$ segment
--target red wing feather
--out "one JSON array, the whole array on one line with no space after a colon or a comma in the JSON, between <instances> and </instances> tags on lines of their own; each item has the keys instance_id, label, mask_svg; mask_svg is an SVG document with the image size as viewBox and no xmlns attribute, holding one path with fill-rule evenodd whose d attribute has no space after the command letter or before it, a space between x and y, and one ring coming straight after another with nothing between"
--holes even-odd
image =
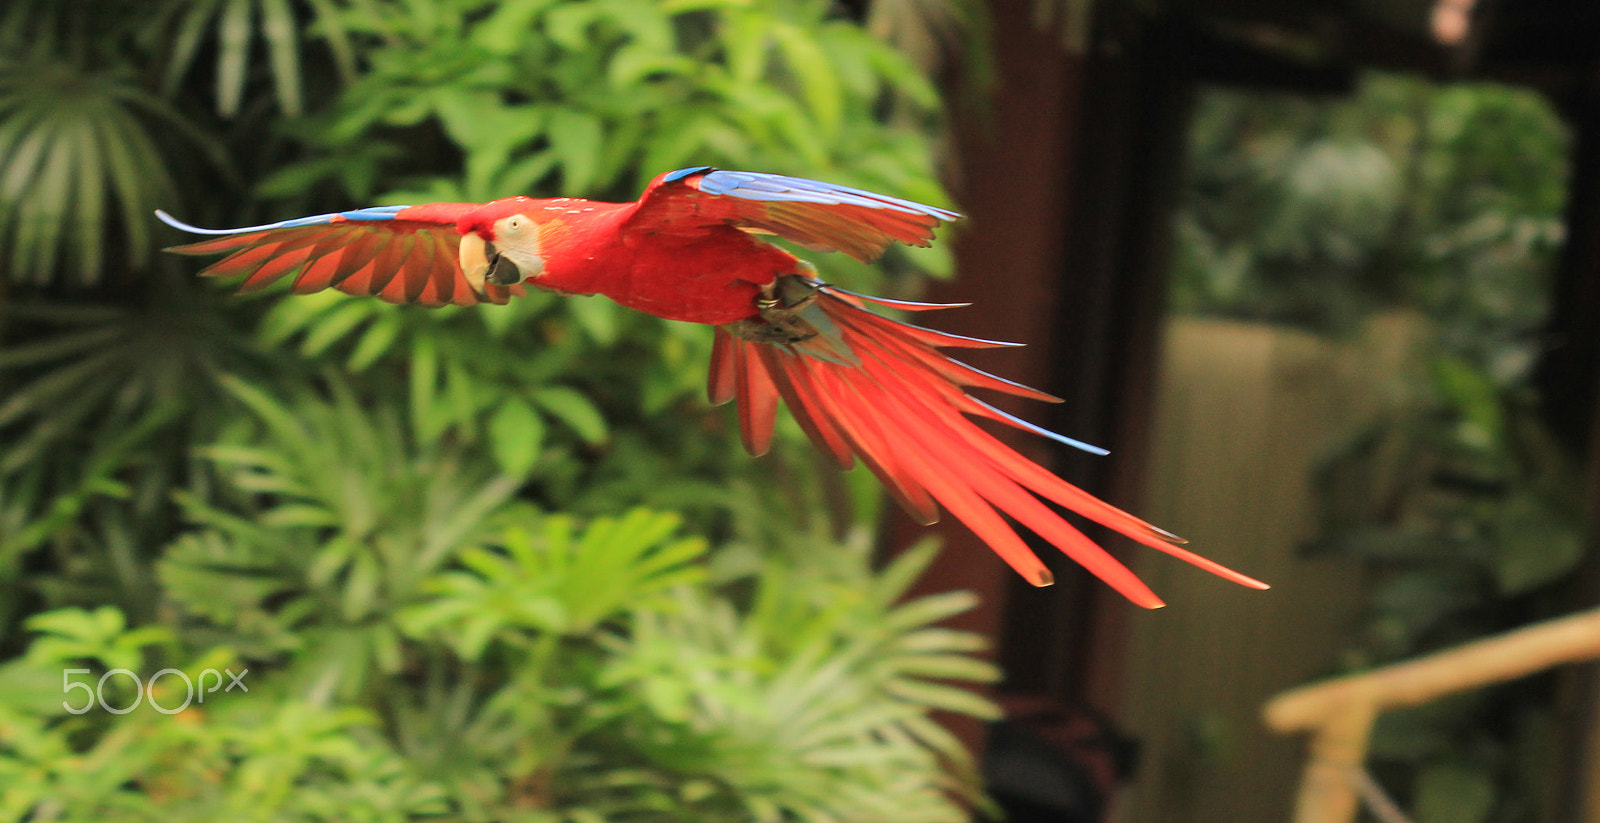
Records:
<instances>
[{"instance_id":1,"label":"red wing feather","mask_svg":"<svg viewBox=\"0 0 1600 823\"><path fill-rule=\"evenodd\" d=\"M297 270L309 260L315 247L310 244L287 251L281 251L261 264L239 285L238 290L241 294L255 292L267 286L290 271Z\"/></svg>"},{"instance_id":2,"label":"red wing feather","mask_svg":"<svg viewBox=\"0 0 1600 823\"><path fill-rule=\"evenodd\" d=\"M716 327L714 333L714 341L708 378L707 393L709 402L713 405L722 405L733 400L735 396L735 365L733 347L740 342L724 328Z\"/></svg>"},{"instance_id":3,"label":"red wing feather","mask_svg":"<svg viewBox=\"0 0 1600 823\"><path fill-rule=\"evenodd\" d=\"M321 255L303 268L291 286L291 292L297 294L310 294L330 287L347 257L355 247L352 243L346 243L337 252Z\"/></svg>"},{"instance_id":4,"label":"red wing feather","mask_svg":"<svg viewBox=\"0 0 1600 823\"><path fill-rule=\"evenodd\" d=\"M396 276L380 294L380 298L388 302L400 304L416 303L426 285L433 275L434 261L431 245L431 236L425 233L413 234L411 246L406 257L397 269Z\"/></svg>"},{"instance_id":5,"label":"red wing feather","mask_svg":"<svg viewBox=\"0 0 1600 823\"><path fill-rule=\"evenodd\" d=\"M371 265L371 274L366 282L367 290L364 296L380 295L396 277L409 257L415 241L415 235L406 232L386 239Z\"/></svg>"},{"instance_id":6,"label":"red wing feather","mask_svg":"<svg viewBox=\"0 0 1600 823\"><path fill-rule=\"evenodd\" d=\"M454 271L457 267L451 255L439 238L431 234L418 236L426 239L425 249L430 258L430 266L435 275L424 280L414 298L415 302L428 307L434 307L450 304L456 283Z\"/></svg>"},{"instance_id":7,"label":"red wing feather","mask_svg":"<svg viewBox=\"0 0 1600 823\"><path fill-rule=\"evenodd\" d=\"M209 276L243 276L240 291L257 291L294 272L293 293L304 294L332 287L356 296L375 296L390 302L438 306L448 304L471 305L481 301L467 282L457 262L459 238L457 219L478 204L441 203L412 207L383 207L309 217L235 230L198 229L158 213L164 221L185 231L222 236L168 249L182 254L232 254L201 272ZM501 303L524 292L523 288L491 286L484 288L491 302Z\"/></svg>"},{"instance_id":8,"label":"red wing feather","mask_svg":"<svg viewBox=\"0 0 1600 823\"><path fill-rule=\"evenodd\" d=\"M248 231L243 233L229 235L210 240L197 242L169 248L168 251L188 255L207 255L231 252L250 247L263 239L273 237L273 231ZM277 230L280 234L287 230Z\"/></svg>"},{"instance_id":9,"label":"red wing feather","mask_svg":"<svg viewBox=\"0 0 1600 823\"><path fill-rule=\"evenodd\" d=\"M813 382L812 375L802 368L790 368L777 360L784 353L771 347L736 339L736 345L746 348L752 356L758 356L767 367L768 373L799 424L812 440L830 456L841 469L848 470L854 466L853 449L845 432L835 423ZM932 512L924 515L933 522L938 518L930 505L923 505L919 500L905 499L905 506L917 512ZM899 485L891 479L884 479L893 492L901 493ZM869 466L874 471L884 476L877 468Z\"/></svg>"},{"instance_id":10,"label":"red wing feather","mask_svg":"<svg viewBox=\"0 0 1600 823\"><path fill-rule=\"evenodd\" d=\"M336 265L328 280L327 286L342 288L344 283L371 263L376 256L386 237L376 232L358 232L351 239L338 256ZM308 283L307 288L314 284Z\"/></svg>"},{"instance_id":11,"label":"red wing feather","mask_svg":"<svg viewBox=\"0 0 1600 823\"><path fill-rule=\"evenodd\" d=\"M747 452L754 456L764 455L770 447L779 397L778 392L762 360L752 355L745 346L736 346L734 350L735 391L739 402L742 440Z\"/></svg>"}]
</instances>

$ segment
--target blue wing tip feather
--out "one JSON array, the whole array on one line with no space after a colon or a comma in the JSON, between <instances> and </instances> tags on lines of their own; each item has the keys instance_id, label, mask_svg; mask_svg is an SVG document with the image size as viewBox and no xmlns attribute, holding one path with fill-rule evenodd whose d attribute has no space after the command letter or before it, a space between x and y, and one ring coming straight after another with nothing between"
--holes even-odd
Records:
<instances>
[{"instance_id":1,"label":"blue wing tip feather","mask_svg":"<svg viewBox=\"0 0 1600 823\"><path fill-rule=\"evenodd\" d=\"M182 222L159 208L155 213L162 222L176 229L190 233L206 235L228 235L248 232L331 224L336 221L365 222L395 220L398 212L411 207L407 205L393 205L367 208L291 219L269 224L226 229L209 229L198 227Z\"/></svg>"},{"instance_id":2,"label":"blue wing tip feather","mask_svg":"<svg viewBox=\"0 0 1600 823\"><path fill-rule=\"evenodd\" d=\"M709 166L699 166L676 170L663 175L662 183L676 182L698 174L704 174L699 183L700 190L712 195L741 197L748 200L811 202L822 204L845 204L924 215L948 222L960 219L962 215L953 211L865 190L826 182L769 173L725 170Z\"/></svg>"},{"instance_id":3,"label":"blue wing tip feather","mask_svg":"<svg viewBox=\"0 0 1600 823\"><path fill-rule=\"evenodd\" d=\"M210 233L215 230L209 230L197 227L183 222L175 218L163 210L157 209L154 213L157 218L167 225L179 230L191 233L202 234Z\"/></svg>"},{"instance_id":4,"label":"blue wing tip feather","mask_svg":"<svg viewBox=\"0 0 1600 823\"><path fill-rule=\"evenodd\" d=\"M700 172L715 170L712 166L699 166L697 167L689 167L666 173L662 178L662 183L667 183L676 182Z\"/></svg>"}]
</instances>

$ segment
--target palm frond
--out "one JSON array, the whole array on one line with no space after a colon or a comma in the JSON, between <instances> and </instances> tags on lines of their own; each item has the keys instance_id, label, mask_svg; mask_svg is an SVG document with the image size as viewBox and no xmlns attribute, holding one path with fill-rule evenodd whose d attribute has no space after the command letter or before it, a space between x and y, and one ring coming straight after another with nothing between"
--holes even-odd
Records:
<instances>
[{"instance_id":1,"label":"palm frond","mask_svg":"<svg viewBox=\"0 0 1600 823\"><path fill-rule=\"evenodd\" d=\"M159 133L180 136L203 155L215 155L207 140L170 107L116 73L87 71L41 55L26 61L0 61L0 270L10 282L51 283L68 271L79 284L95 283L110 260L129 267L141 267L152 251L149 212L176 199L174 184L163 162Z\"/></svg>"},{"instance_id":2,"label":"palm frond","mask_svg":"<svg viewBox=\"0 0 1600 823\"><path fill-rule=\"evenodd\" d=\"M934 627L935 623L975 605L970 593L951 593L894 605L893 600L933 558L930 545L903 554L867 591L809 580L778 563L762 568L750 613L702 590L679 590L675 609L636 613L630 637L608 643L615 656L600 679L635 692L650 714L668 725L653 736L631 740L654 768L689 776L713 763L720 789L708 792L697 812L724 803L756 819L813 820L897 820L942 823L969 819L952 794L976 800L970 756L952 736L928 718L933 708L992 719L997 710L985 699L950 682L991 682L999 676L994 666L969 655L983 648L982 637ZM572 775L568 788L580 797L592 789L583 775ZM643 790L631 801L645 807L653 800Z\"/></svg>"},{"instance_id":3,"label":"palm frond","mask_svg":"<svg viewBox=\"0 0 1600 823\"><path fill-rule=\"evenodd\" d=\"M219 115L232 116L238 113L250 78L251 58L258 40L265 46L268 68L280 111L294 117L304 111L301 42L302 24L297 21L294 4L289 0L177 0L172 11L157 26L171 45L162 87L170 94L192 70L206 40L214 41L216 53L214 102ZM347 35L325 0L308 3L315 15L342 78L348 81L354 74L353 51Z\"/></svg>"}]
</instances>

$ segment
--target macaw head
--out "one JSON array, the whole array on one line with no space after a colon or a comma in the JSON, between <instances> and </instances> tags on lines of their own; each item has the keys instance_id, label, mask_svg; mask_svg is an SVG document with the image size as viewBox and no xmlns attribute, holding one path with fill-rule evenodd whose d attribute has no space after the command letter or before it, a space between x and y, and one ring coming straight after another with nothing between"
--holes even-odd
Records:
<instances>
[{"instance_id":1,"label":"macaw head","mask_svg":"<svg viewBox=\"0 0 1600 823\"><path fill-rule=\"evenodd\" d=\"M491 202L465 215L457 225L462 234L459 246L459 263L468 283L482 297L486 282L502 286L510 286L541 275L544 269L544 258L541 252L539 225L530 215L536 210L529 208L533 201L525 197L513 197Z\"/></svg>"}]
</instances>

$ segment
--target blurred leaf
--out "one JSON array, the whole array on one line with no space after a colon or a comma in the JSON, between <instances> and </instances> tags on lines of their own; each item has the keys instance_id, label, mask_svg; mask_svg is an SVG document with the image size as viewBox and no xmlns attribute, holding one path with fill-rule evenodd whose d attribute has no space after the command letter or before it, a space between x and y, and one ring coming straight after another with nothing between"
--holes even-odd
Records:
<instances>
[{"instance_id":1,"label":"blurred leaf","mask_svg":"<svg viewBox=\"0 0 1600 823\"><path fill-rule=\"evenodd\" d=\"M1581 525L1528 493L1511 497L1500 509L1495 526L1500 559L1495 569L1500 590L1507 594L1518 594L1537 586L1548 584L1573 571L1584 557L1583 531Z\"/></svg>"},{"instance_id":2,"label":"blurred leaf","mask_svg":"<svg viewBox=\"0 0 1600 823\"><path fill-rule=\"evenodd\" d=\"M607 439L607 425L599 411L589 399L577 391L562 386L549 386L534 390L532 394L534 402L553 416L570 426L589 444L596 446Z\"/></svg>"},{"instance_id":3,"label":"blurred leaf","mask_svg":"<svg viewBox=\"0 0 1600 823\"><path fill-rule=\"evenodd\" d=\"M814 38L794 26L779 25L772 28L772 35L783 53L788 66L798 78L798 84L824 137L831 137L837 133L842 116L842 91L837 77L826 55Z\"/></svg>"},{"instance_id":4,"label":"blurred leaf","mask_svg":"<svg viewBox=\"0 0 1600 823\"><path fill-rule=\"evenodd\" d=\"M566 190L576 192L590 191L598 171L600 148L603 143L601 121L595 116L579 111L562 108L551 112L549 135L554 152L559 157L563 175L563 184Z\"/></svg>"},{"instance_id":5,"label":"blurred leaf","mask_svg":"<svg viewBox=\"0 0 1600 823\"><path fill-rule=\"evenodd\" d=\"M504 473L518 477L525 476L538 458L544 435L544 424L542 418L525 402L518 398L506 398L492 417L489 426L495 457Z\"/></svg>"},{"instance_id":6,"label":"blurred leaf","mask_svg":"<svg viewBox=\"0 0 1600 823\"><path fill-rule=\"evenodd\" d=\"M1489 818L1495 794L1491 776L1487 772L1462 766L1441 765L1425 769L1419 776L1415 792L1415 813L1418 823L1479 823Z\"/></svg>"},{"instance_id":7,"label":"blurred leaf","mask_svg":"<svg viewBox=\"0 0 1600 823\"><path fill-rule=\"evenodd\" d=\"M28 656L36 661L59 665L86 660L97 660L108 669L142 670L145 647L172 643L174 638L166 628L154 626L130 628L121 611L111 607L101 607L92 612L76 609L64 609L36 614L27 621L27 627L40 635L29 647Z\"/></svg>"},{"instance_id":8,"label":"blurred leaf","mask_svg":"<svg viewBox=\"0 0 1600 823\"><path fill-rule=\"evenodd\" d=\"M609 345L616 342L620 328L618 319L619 307L609 300L586 298L569 302L568 310L575 321L600 345Z\"/></svg>"}]
</instances>

